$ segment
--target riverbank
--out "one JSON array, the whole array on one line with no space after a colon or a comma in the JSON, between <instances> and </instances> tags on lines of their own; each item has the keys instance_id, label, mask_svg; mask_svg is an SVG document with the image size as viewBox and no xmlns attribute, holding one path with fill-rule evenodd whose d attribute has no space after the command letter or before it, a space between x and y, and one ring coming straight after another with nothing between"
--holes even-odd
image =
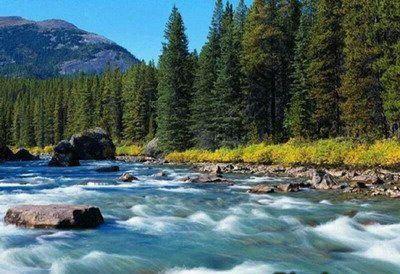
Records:
<instances>
[{"instance_id":1,"label":"riverbank","mask_svg":"<svg viewBox=\"0 0 400 274\"><path fill-rule=\"evenodd\" d=\"M247 191L251 193L262 194L276 192L297 192L306 189L314 189L324 191L334 191L343 194L343 197L348 199L366 197L381 197L396 198L400 199L400 171L389 170L382 168L366 169L358 168L328 168L309 166L290 166L241 163L191 163L171 162L164 159L155 159L150 157L138 156L117 156L117 160L125 162L137 162L154 165L184 165L200 172L220 176L231 173L262 176L295 178L299 180L295 182L275 184L271 184L267 182L261 182Z\"/></svg>"}]
</instances>

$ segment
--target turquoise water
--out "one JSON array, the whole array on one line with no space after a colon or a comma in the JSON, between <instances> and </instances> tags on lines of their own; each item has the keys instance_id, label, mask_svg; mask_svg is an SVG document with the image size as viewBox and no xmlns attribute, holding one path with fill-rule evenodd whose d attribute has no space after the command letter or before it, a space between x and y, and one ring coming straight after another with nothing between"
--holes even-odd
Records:
<instances>
[{"instance_id":1,"label":"turquoise water","mask_svg":"<svg viewBox=\"0 0 400 274\"><path fill-rule=\"evenodd\" d=\"M248 186L264 181L275 182L290 179L229 175L237 182L234 187L216 186L197 186L180 182L175 179L192 174L192 170L182 167L169 167L147 166L140 164L117 163L122 170L117 174L102 174L94 171L97 167L116 163L110 162L83 162L81 167L67 168L49 168L46 161L21 163L0 164L0 273L197 273L273 273L277 271L304 273L318 273L325 271L332 273L400 273L400 201L391 200L337 201L332 193L309 191L287 195L253 195L245 193ZM96 230L64 231L23 229L4 225L2 220L6 211L10 206L20 204L46 204L51 203L89 204L101 207L106 223ZM141 180L133 183L119 183L115 178L125 171L130 171ZM168 173L168 179L161 179L153 176L162 169Z\"/></svg>"}]
</instances>

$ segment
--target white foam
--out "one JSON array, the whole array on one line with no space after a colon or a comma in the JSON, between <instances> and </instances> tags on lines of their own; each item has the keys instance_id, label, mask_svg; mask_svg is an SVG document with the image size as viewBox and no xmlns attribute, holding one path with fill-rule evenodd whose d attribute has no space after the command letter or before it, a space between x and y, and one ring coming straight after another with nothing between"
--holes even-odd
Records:
<instances>
[{"instance_id":1,"label":"white foam","mask_svg":"<svg viewBox=\"0 0 400 274\"><path fill-rule=\"evenodd\" d=\"M168 232L177 228L177 224L180 220L180 218L171 216L162 216L158 217L154 216L145 217L139 216L135 216L125 221L117 221L117 223L121 225L126 226L134 230L143 232L149 234L162 234Z\"/></svg>"},{"instance_id":2,"label":"white foam","mask_svg":"<svg viewBox=\"0 0 400 274\"><path fill-rule=\"evenodd\" d=\"M189 188L183 187L179 187L177 188L160 188L160 190L168 192L181 193L202 193L205 191L201 189Z\"/></svg>"},{"instance_id":3,"label":"white foam","mask_svg":"<svg viewBox=\"0 0 400 274\"><path fill-rule=\"evenodd\" d=\"M227 233L236 234L240 234L241 232L240 226L239 217L238 217L234 215L230 215L226 217L218 222L215 228L216 231Z\"/></svg>"},{"instance_id":4,"label":"white foam","mask_svg":"<svg viewBox=\"0 0 400 274\"><path fill-rule=\"evenodd\" d=\"M209 225L211 225L215 224L215 221L208 215L204 212L200 211L189 216L188 219L193 222Z\"/></svg>"},{"instance_id":5,"label":"white foam","mask_svg":"<svg viewBox=\"0 0 400 274\"><path fill-rule=\"evenodd\" d=\"M326 200L322 200L318 203L326 205L332 205L332 203L330 201Z\"/></svg>"},{"instance_id":6,"label":"white foam","mask_svg":"<svg viewBox=\"0 0 400 274\"><path fill-rule=\"evenodd\" d=\"M204 268L202 267L189 269L181 268L176 268L166 271L166 274L212 274L216 273L223 274L265 274L274 273L276 270L271 266L267 264L259 262L246 261L246 262L236 266L231 269L227 270L219 270Z\"/></svg>"},{"instance_id":7,"label":"white foam","mask_svg":"<svg viewBox=\"0 0 400 274\"><path fill-rule=\"evenodd\" d=\"M50 273L118 273L134 273L136 264L140 258L135 257L131 256L127 256L116 254L111 254L103 252L97 251L93 251L82 257L78 258L62 258L51 264Z\"/></svg>"},{"instance_id":8,"label":"white foam","mask_svg":"<svg viewBox=\"0 0 400 274\"><path fill-rule=\"evenodd\" d=\"M273 208L285 210L289 209L308 210L314 207L314 205L306 200L293 198L285 196L277 197L268 196L263 199L258 200L259 203L264 204L268 206Z\"/></svg>"},{"instance_id":9,"label":"white foam","mask_svg":"<svg viewBox=\"0 0 400 274\"><path fill-rule=\"evenodd\" d=\"M400 265L400 224L393 224L383 225L379 224L367 225L362 225L347 216L341 216L335 220L318 226L314 230L322 236L335 240L356 250L355 254L368 258L381 260L395 264Z\"/></svg>"}]
</instances>

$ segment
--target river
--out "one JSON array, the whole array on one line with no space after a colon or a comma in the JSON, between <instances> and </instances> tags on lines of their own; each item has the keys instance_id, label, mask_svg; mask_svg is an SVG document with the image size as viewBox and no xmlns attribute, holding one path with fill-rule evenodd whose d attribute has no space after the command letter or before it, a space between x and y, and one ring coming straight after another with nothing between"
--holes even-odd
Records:
<instances>
[{"instance_id":1,"label":"river","mask_svg":"<svg viewBox=\"0 0 400 274\"><path fill-rule=\"evenodd\" d=\"M235 181L235 186L198 186L180 182L176 179L193 174L188 167L154 166L132 163L83 161L81 167L61 168L48 168L46 160L22 163L10 162L0 165L0 273L220 273L273 273L278 271L304 273L400 273L400 200L363 200L341 201L331 192L306 191L290 194L253 195L245 192L249 186L265 181L272 182L293 180L288 178L257 177L249 175L227 175ZM63 231L26 229L4 224L3 218L8 207L19 204L48 204L53 203L88 204L100 207L106 223L97 229ZM126 171L130 171L141 180L130 184L119 182L116 177ZM96 173L95 168L116 163L122 170L118 173ZM163 170L167 172L168 178L158 178L153 175Z\"/></svg>"}]
</instances>

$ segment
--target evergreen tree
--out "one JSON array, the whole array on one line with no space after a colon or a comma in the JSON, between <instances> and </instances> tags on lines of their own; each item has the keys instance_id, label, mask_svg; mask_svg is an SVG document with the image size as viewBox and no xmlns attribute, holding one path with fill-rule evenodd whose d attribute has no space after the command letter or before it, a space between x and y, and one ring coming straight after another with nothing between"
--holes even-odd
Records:
<instances>
[{"instance_id":1,"label":"evergreen tree","mask_svg":"<svg viewBox=\"0 0 400 274\"><path fill-rule=\"evenodd\" d=\"M275 0L269 1L267 6L263 0L255 0L250 9L248 17L246 21L243 37L243 52L241 61L246 78L247 89L247 97L246 108L249 126L255 131L259 139L269 136L276 138L280 138L281 126L277 117L277 100L279 100L281 95L277 93L278 89L278 84L277 82L281 65L281 58L280 51L282 44L282 33L277 23L277 6Z\"/></svg>"},{"instance_id":2,"label":"evergreen tree","mask_svg":"<svg viewBox=\"0 0 400 274\"><path fill-rule=\"evenodd\" d=\"M213 109L212 105L214 100L214 96L213 91L216 79L218 62L220 55L221 24L223 12L223 7L222 0L216 0L210 31L208 35L208 40L202 50L199 58L198 67L196 75L194 87L195 91L192 107L192 129L194 136L194 142L195 146L205 148L212 148L216 146L215 134L216 130L210 114L212 113Z\"/></svg>"},{"instance_id":3,"label":"evergreen tree","mask_svg":"<svg viewBox=\"0 0 400 274\"><path fill-rule=\"evenodd\" d=\"M309 138L313 136L313 131L312 116L314 108L310 95L310 87L308 82L307 71L309 66L308 47L310 42L311 28L315 14L315 0L308 0L303 3L302 13L299 28L296 37L295 53L292 78L293 82L291 88L291 101L286 116L285 124L292 137L300 137Z\"/></svg>"},{"instance_id":4,"label":"evergreen tree","mask_svg":"<svg viewBox=\"0 0 400 274\"><path fill-rule=\"evenodd\" d=\"M310 94L315 106L312 119L315 124L317 137L321 138L334 137L340 134L340 127L339 90L341 83L340 78L343 71L343 34L341 25L342 23L342 5L341 1L335 0L319 0L317 6L316 17L312 28L309 49L308 79L310 88Z\"/></svg>"},{"instance_id":5,"label":"evergreen tree","mask_svg":"<svg viewBox=\"0 0 400 274\"><path fill-rule=\"evenodd\" d=\"M174 7L166 27L165 38L167 42L163 46L163 51L160 58L159 69L158 99L157 104L157 122L158 126L157 137L159 138L160 146L164 151L183 150L190 147L191 136L189 126L190 111L189 109L191 101L193 81L192 64L188 50L188 43L182 18L176 7Z\"/></svg>"},{"instance_id":6,"label":"evergreen tree","mask_svg":"<svg viewBox=\"0 0 400 274\"><path fill-rule=\"evenodd\" d=\"M214 91L215 96L215 100L212 105L214 111L212 117L213 124L217 126L215 127L216 137L216 144L219 146L226 146L231 147L238 146L241 142L243 138L243 118L242 107L243 97L241 87L241 81L240 50L237 46L235 38L235 26L232 5L228 3L222 21L221 55L218 64L217 78Z\"/></svg>"},{"instance_id":7,"label":"evergreen tree","mask_svg":"<svg viewBox=\"0 0 400 274\"><path fill-rule=\"evenodd\" d=\"M345 45L344 49L345 57L345 73L342 79L341 94L343 98L343 102L341 106L345 125L346 134L353 137L372 138L377 138L384 137L387 132L387 127L384 115L381 97L382 89L380 82L380 75L374 70L374 63L379 59L379 48L376 42L372 39L374 31L374 25L378 18L376 13L377 7L375 1L363 0L348 0L344 2L344 15Z\"/></svg>"},{"instance_id":8,"label":"evergreen tree","mask_svg":"<svg viewBox=\"0 0 400 274\"><path fill-rule=\"evenodd\" d=\"M375 66L375 71L381 75L381 79L383 90L383 105L385 114L390 126L395 124L399 125L400 121L400 39L400 1L380 0L382 1L378 1L378 8L376 9L378 20L376 24L374 37L379 46L379 58Z\"/></svg>"}]
</instances>

